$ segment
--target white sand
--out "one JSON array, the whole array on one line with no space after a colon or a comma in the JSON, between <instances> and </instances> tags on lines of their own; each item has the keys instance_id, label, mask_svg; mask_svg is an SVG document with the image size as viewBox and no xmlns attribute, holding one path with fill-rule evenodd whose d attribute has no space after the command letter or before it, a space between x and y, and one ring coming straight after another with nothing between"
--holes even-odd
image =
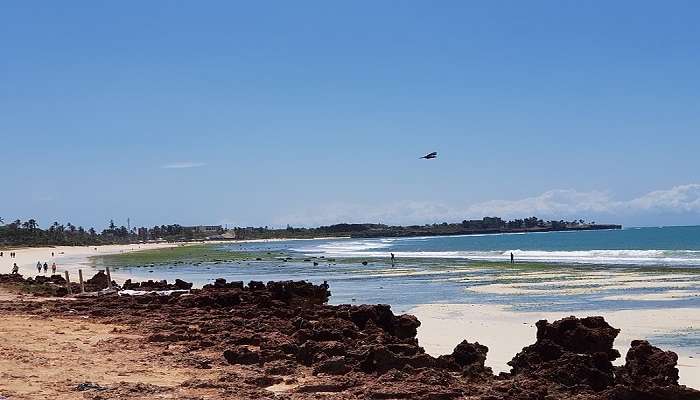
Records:
<instances>
[{"instance_id":1,"label":"white sand","mask_svg":"<svg viewBox=\"0 0 700 400\"><path fill-rule=\"evenodd\" d=\"M303 241L310 240L316 240L316 238L309 239L259 239L228 241L198 241L171 243L157 243L95 246L66 246L44 247L30 247L2 250L4 254L0 259L0 273L8 273L12 271L13 263L17 263L20 272L25 278L44 274L43 269L39 275L36 267L37 262L47 263L49 267L47 275L51 275L51 265L55 262L57 266L57 274L63 275L65 271L69 272L71 279L77 281L78 277L78 270L82 268L85 280L91 277L98 271L89 263L89 258L93 256L133 252L138 251L177 247L177 246L203 244L227 244L260 243L293 240ZM122 280L127 279L131 276L115 270L111 272L113 280ZM16 252L16 258L10 258L9 252ZM323 238L326 239L342 239L342 237ZM159 278L153 275L152 279Z\"/></svg>"},{"instance_id":2,"label":"white sand","mask_svg":"<svg viewBox=\"0 0 700 400\"><path fill-rule=\"evenodd\" d=\"M78 277L78 269L83 269L84 279L92 277L96 271L88 262L88 258L92 256L130 252L135 251L174 247L182 244L172 243L151 243L147 244L116 245L94 246L64 246L33 248L21 248L10 250L3 250L4 254L0 259L0 273L10 273L14 262L18 264L20 274L26 277L38 275L36 265L38 261L50 265L47 276L51 274L51 265L55 262L57 266L57 274L63 275L65 271L69 272L71 279L77 281ZM16 252L16 258L10 258L9 252ZM43 275L43 271L39 275Z\"/></svg>"},{"instance_id":3,"label":"white sand","mask_svg":"<svg viewBox=\"0 0 700 400\"><path fill-rule=\"evenodd\" d=\"M510 370L506 363L524 347L535 342L536 331L535 322L541 319L552 321L572 315L579 317L602 315L612 326L622 329L615 342L615 347L623 356L614 363L624 364L624 357L633 339L645 339L656 335L700 328L700 310L691 308L658 309L644 310L557 312L516 312L499 305L439 304L430 304L416 307L408 312L418 317L421 323L418 333L419 342L430 355L450 354L455 346L463 340L485 344L489 349L486 362L496 373ZM679 356L680 383L700 389L700 352L692 352L688 349L660 344L661 349L675 351Z\"/></svg>"}]
</instances>

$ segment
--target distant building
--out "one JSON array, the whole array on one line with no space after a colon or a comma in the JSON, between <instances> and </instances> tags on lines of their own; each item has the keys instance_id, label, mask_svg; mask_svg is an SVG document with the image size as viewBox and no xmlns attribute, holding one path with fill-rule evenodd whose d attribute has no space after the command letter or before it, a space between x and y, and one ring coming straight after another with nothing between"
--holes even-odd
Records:
<instances>
[{"instance_id":1,"label":"distant building","mask_svg":"<svg viewBox=\"0 0 700 400\"><path fill-rule=\"evenodd\" d=\"M500 227L505 225L504 221L501 218L497 217L483 217L482 221L482 225L486 228L500 228Z\"/></svg>"},{"instance_id":2,"label":"distant building","mask_svg":"<svg viewBox=\"0 0 700 400\"><path fill-rule=\"evenodd\" d=\"M200 225L198 226L185 227L187 228L185 229L189 229L197 233L218 233L223 231L223 227L220 225Z\"/></svg>"}]
</instances>

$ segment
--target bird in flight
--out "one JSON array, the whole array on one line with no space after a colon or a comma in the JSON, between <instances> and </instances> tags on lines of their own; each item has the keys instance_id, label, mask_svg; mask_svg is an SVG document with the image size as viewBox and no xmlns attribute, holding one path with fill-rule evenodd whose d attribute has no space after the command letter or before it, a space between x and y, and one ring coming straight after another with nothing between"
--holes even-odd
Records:
<instances>
[{"instance_id":1,"label":"bird in flight","mask_svg":"<svg viewBox=\"0 0 700 400\"><path fill-rule=\"evenodd\" d=\"M433 159L437 157L437 152L432 152L422 157L419 158L423 159Z\"/></svg>"}]
</instances>

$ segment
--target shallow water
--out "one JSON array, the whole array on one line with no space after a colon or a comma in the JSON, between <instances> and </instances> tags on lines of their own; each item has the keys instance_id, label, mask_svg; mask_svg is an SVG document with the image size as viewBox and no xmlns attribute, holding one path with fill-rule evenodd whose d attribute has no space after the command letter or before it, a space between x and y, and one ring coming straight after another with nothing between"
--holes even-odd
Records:
<instances>
[{"instance_id":1,"label":"shallow water","mask_svg":"<svg viewBox=\"0 0 700 400\"><path fill-rule=\"evenodd\" d=\"M656 330L648 339L682 354L700 356L700 227L673 228L645 228L614 231L599 231L388 239L336 239L217 244L212 247L233 252L248 251L263 255L261 261L211 262L188 264L165 263L147 268L117 265L119 276L140 280L182 278L200 286L222 277L232 281L306 280L316 283L329 282L332 293L331 304L390 303L395 312L402 313L422 304L488 304L505 306L511 311L577 312L601 315L618 310L654 310L663 321L665 309L698 309L697 319L692 312L682 331L672 324ZM509 264L510 252L515 254L516 264ZM397 257L393 265L389 257L392 251ZM279 254L292 258L285 262ZM100 258L94 262L99 268Z\"/></svg>"},{"instance_id":2,"label":"shallow water","mask_svg":"<svg viewBox=\"0 0 700 400\"><path fill-rule=\"evenodd\" d=\"M700 307L700 226L593 231L387 239L335 239L222 244L212 246L230 251L281 252L290 256L291 262L269 256L261 261L206 263L199 265L160 265L149 268L120 267L120 274L139 279L155 278L172 280L177 277L202 285L218 277L241 281L304 279L317 283L328 280L333 294L331 303L388 303L401 312L419 304L436 303L490 303L511 305L514 309L529 310L544 307L555 310ZM510 251L514 253L517 263L509 264ZM392 264L389 257L392 252L396 254L396 262Z\"/></svg>"}]
</instances>

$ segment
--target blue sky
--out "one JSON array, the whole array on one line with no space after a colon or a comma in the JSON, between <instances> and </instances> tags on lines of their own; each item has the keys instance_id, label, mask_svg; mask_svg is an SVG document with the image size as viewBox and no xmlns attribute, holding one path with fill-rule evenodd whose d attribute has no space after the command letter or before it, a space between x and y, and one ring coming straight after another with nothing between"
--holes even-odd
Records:
<instances>
[{"instance_id":1,"label":"blue sky","mask_svg":"<svg viewBox=\"0 0 700 400\"><path fill-rule=\"evenodd\" d=\"M693 1L652 2L640 1L488 1L218 2L71 1L63 2L6 1L0 5L0 136L3 156L1 216L7 219L36 217L44 226L55 220L102 228L110 218L139 225L217 223L240 225L309 225L347 221L418 223L496 215L509 216L578 217L631 225L700 224L700 50L700 4ZM439 151L438 160L417 160L428 151Z\"/></svg>"}]
</instances>

